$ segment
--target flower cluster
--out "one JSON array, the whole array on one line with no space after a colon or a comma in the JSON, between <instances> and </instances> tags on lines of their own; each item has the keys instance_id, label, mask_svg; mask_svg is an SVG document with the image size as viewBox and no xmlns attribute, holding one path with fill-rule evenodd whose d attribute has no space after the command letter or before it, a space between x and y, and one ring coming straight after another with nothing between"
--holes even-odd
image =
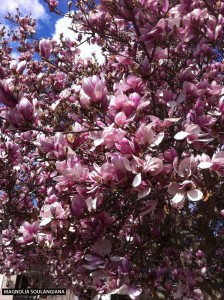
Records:
<instances>
[{"instance_id":1,"label":"flower cluster","mask_svg":"<svg viewBox=\"0 0 224 300\"><path fill-rule=\"evenodd\" d=\"M220 262L223 240L224 141L224 76L223 49L224 1L180 0L143 0L89 1L79 0L66 17L71 19L72 28L78 33L77 39L71 40L62 36L60 42L51 39L29 40L30 35L35 36L35 21L30 17L22 17L19 12L11 19L19 26L8 34L4 28L0 29L1 40L0 59L0 273L17 274L36 266L47 266L44 276L49 282L70 288L82 299L88 299L88 293L93 289L97 299L114 293L127 294L132 299L160 296L164 299L205 299L208 295L213 299L217 298L219 293L224 293L221 283L224 275L224 267ZM79 47L86 33L88 37L86 43L95 43L101 47L106 61L100 65L95 58L83 59ZM18 60L12 58L10 45L15 40L18 44ZM50 10L59 14L58 1L46 0ZM69 1L70 8L74 3Z\"/></svg>"}]
</instances>

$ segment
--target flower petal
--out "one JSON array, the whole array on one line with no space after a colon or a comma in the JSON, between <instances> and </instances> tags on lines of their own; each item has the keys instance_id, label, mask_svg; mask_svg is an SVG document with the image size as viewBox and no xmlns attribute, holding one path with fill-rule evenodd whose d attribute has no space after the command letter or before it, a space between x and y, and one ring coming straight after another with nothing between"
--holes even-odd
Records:
<instances>
[{"instance_id":1,"label":"flower petal","mask_svg":"<svg viewBox=\"0 0 224 300\"><path fill-rule=\"evenodd\" d=\"M172 203L176 203L175 204L180 202L184 200L185 196L184 194L180 193L176 193L176 194L172 199Z\"/></svg>"},{"instance_id":2,"label":"flower petal","mask_svg":"<svg viewBox=\"0 0 224 300\"><path fill-rule=\"evenodd\" d=\"M191 157L187 157L185 158L180 162L178 170L178 175L182 177L186 177L185 176L189 177L191 174L191 161L192 161Z\"/></svg>"},{"instance_id":3,"label":"flower petal","mask_svg":"<svg viewBox=\"0 0 224 300\"><path fill-rule=\"evenodd\" d=\"M179 188L180 187L178 183L174 182L175 183L170 183L168 187L168 193L173 196L176 194Z\"/></svg>"},{"instance_id":4,"label":"flower petal","mask_svg":"<svg viewBox=\"0 0 224 300\"><path fill-rule=\"evenodd\" d=\"M162 141L164 137L165 133L164 132L160 132L160 133L156 135L152 144L151 143L151 147L154 147L159 145Z\"/></svg>"},{"instance_id":5,"label":"flower petal","mask_svg":"<svg viewBox=\"0 0 224 300\"><path fill-rule=\"evenodd\" d=\"M189 191L188 190L187 195L188 199L192 201L197 201L202 199L203 195L203 194L200 190L196 189L193 189Z\"/></svg>"},{"instance_id":6,"label":"flower petal","mask_svg":"<svg viewBox=\"0 0 224 300\"><path fill-rule=\"evenodd\" d=\"M93 246L92 245L92 250L98 255L104 257L108 255L110 255L112 247L112 246L111 242L109 240L105 240L103 241L99 241L95 242Z\"/></svg>"},{"instance_id":7,"label":"flower petal","mask_svg":"<svg viewBox=\"0 0 224 300\"><path fill-rule=\"evenodd\" d=\"M202 169L206 169L211 167L212 165L212 163L210 162L201 162L200 164L199 162L198 168Z\"/></svg>"},{"instance_id":8,"label":"flower petal","mask_svg":"<svg viewBox=\"0 0 224 300\"><path fill-rule=\"evenodd\" d=\"M47 218L43 218L41 222L40 221L40 226L44 226L50 223L52 219L53 218L48 217Z\"/></svg>"},{"instance_id":9,"label":"flower petal","mask_svg":"<svg viewBox=\"0 0 224 300\"><path fill-rule=\"evenodd\" d=\"M186 138L186 137L190 134L184 131L181 131L179 132L173 137L177 140L182 140Z\"/></svg>"},{"instance_id":10,"label":"flower petal","mask_svg":"<svg viewBox=\"0 0 224 300\"><path fill-rule=\"evenodd\" d=\"M96 269L97 267L98 266L86 265L81 265L86 269L91 270L91 271Z\"/></svg>"},{"instance_id":11,"label":"flower petal","mask_svg":"<svg viewBox=\"0 0 224 300\"><path fill-rule=\"evenodd\" d=\"M138 173L135 177L132 183L133 188L134 187L138 187L141 183L142 179L141 177L141 173Z\"/></svg>"},{"instance_id":12,"label":"flower petal","mask_svg":"<svg viewBox=\"0 0 224 300\"><path fill-rule=\"evenodd\" d=\"M212 160L220 158L224 159L224 151L220 151L218 152L215 154L214 154L212 159L214 159Z\"/></svg>"},{"instance_id":13,"label":"flower petal","mask_svg":"<svg viewBox=\"0 0 224 300\"><path fill-rule=\"evenodd\" d=\"M110 256L110 259L111 261L115 261L116 262L121 260L122 258L119 256Z\"/></svg>"}]
</instances>

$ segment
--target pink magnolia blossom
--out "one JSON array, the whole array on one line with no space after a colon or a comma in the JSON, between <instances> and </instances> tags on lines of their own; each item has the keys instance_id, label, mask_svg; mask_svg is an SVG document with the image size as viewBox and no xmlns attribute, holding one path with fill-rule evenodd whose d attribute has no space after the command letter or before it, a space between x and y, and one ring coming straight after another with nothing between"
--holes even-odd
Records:
<instances>
[{"instance_id":1,"label":"pink magnolia blossom","mask_svg":"<svg viewBox=\"0 0 224 300\"><path fill-rule=\"evenodd\" d=\"M24 120L25 121L23 117L18 111L13 111L11 110L6 113L6 119L12 127L18 128L19 127L23 124L24 124Z\"/></svg>"},{"instance_id":2,"label":"pink magnolia blossom","mask_svg":"<svg viewBox=\"0 0 224 300\"><path fill-rule=\"evenodd\" d=\"M35 142L36 146L38 147L40 151L46 153L47 157L51 157L64 158L67 154L67 157L73 157L74 153L69 146L63 134L61 133L56 133L54 137L46 137L43 133L39 134L37 138L37 142Z\"/></svg>"},{"instance_id":3,"label":"pink magnolia blossom","mask_svg":"<svg viewBox=\"0 0 224 300\"><path fill-rule=\"evenodd\" d=\"M161 160L158 158L156 158L148 157L146 161L144 161L140 159L137 157L133 156L131 163L125 156L123 162L126 169L134 174L136 174L132 183L133 187L138 187L142 182L142 173L150 173L151 176L155 176L162 172L163 168L163 164Z\"/></svg>"},{"instance_id":4,"label":"pink magnolia blossom","mask_svg":"<svg viewBox=\"0 0 224 300\"><path fill-rule=\"evenodd\" d=\"M88 179L89 174L89 170L87 166L81 166L83 165L79 162L77 161L76 163L73 159L69 159L67 162L63 161L64 162L59 162L59 160L56 164L56 167L58 170L63 175L55 177L54 180L58 182L65 182L76 181L80 181Z\"/></svg>"},{"instance_id":5,"label":"pink magnolia blossom","mask_svg":"<svg viewBox=\"0 0 224 300\"><path fill-rule=\"evenodd\" d=\"M72 199L70 208L71 210L72 215L73 215L78 218L83 216L85 212L86 209L87 211L87 204L84 198L79 195L74 195Z\"/></svg>"},{"instance_id":6,"label":"pink magnolia blossom","mask_svg":"<svg viewBox=\"0 0 224 300\"><path fill-rule=\"evenodd\" d=\"M30 223L26 221L26 222L23 223L23 225L21 225L19 231L24 235L21 237L15 240L19 243L28 243L33 242L33 241L37 235L37 234L39 230L39 226L38 222Z\"/></svg>"},{"instance_id":7,"label":"pink magnolia blossom","mask_svg":"<svg viewBox=\"0 0 224 300\"><path fill-rule=\"evenodd\" d=\"M189 177L195 172L198 164L198 161L194 158L193 154L192 156L184 158L179 164L178 168L177 166L178 164L178 160L177 156L174 160L173 165L174 169L180 177L188 178Z\"/></svg>"},{"instance_id":8,"label":"pink magnolia blossom","mask_svg":"<svg viewBox=\"0 0 224 300\"><path fill-rule=\"evenodd\" d=\"M107 95L107 91L104 80L99 78L99 77L95 75L92 77L84 78L82 84L81 95L80 102L81 100L81 105L85 107L91 102L99 102L103 100L106 96Z\"/></svg>"},{"instance_id":9,"label":"pink magnolia blossom","mask_svg":"<svg viewBox=\"0 0 224 300\"><path fill-rule=\"evenodd\" d=\"M44 59L48 59L50 56L52 50L52 46L50 41L45 39L42 39L39 44L40 53L41 55ZM51 6L54 4L50 4ZM51 2L53 2L52 0ZM57 2L56 0L55 2Z\"/></svg>"},{"instance_id":10,"label":"pink magnolia blossom","mask_svg":"<svg viewBox=\"0 0 224 300\"><path fill-rule=\"evenodd\" d=\"M198 168L203 169L205 169L210 168L211 170L216 172L219 176L223 176L224 174L224 151L219 151L213 155L212 159L207 155L203 154L201 157L202 161L199 163Z\"/></svg>"},{"instance_id":11,"label":"pink magnolia blossom","mask_svg":"<svg viewBox=\"0 0 224 300\"><path fill-rule=\"evenodd\" d=\"M49 6L49 7L51 10L55 9L58 5L58 1L56 0L47 0L47 2Z\"/></svg>"},{"instance_id":12,"label":"pink magnolia blossom","mask_svg":"<svg viewBox=\"0 0 224 300\"><path fill-rule=\"evenodd\" d=\"M171 183L169 184L168 188L168 192L171 196L175 196L171 199L171 203L175 206L182 206L183 202L186 196L190 201L198 201L202 199L203 195L203 194L200 190L196 189L196 186L193 181L187 180L186 180L181 183L175 183L177 182Z\"/></svg>"},{"instance_id":13,"label":"pink magnolia blossom","mask_svg":"<svg viewBox=\"0 0 224 300\"><path fill-rule=\"evenodd\" d=\"M153 143L155 133L154 132L151 128L152 127L148 126L141 125L136 132L136 137L137 141L141 144L148 144L148 145L152 144L152 141Z\"/></svg>"},{"instance_id":14,"label":"pink magnolia blossom","mask_svg":"<svg viewBox=\"0 0 224 300\"><path fill-rule=\"evenodd\" d=\"M201 129L198 125L194 124L192 124L188 126L187 125L185 131L181 131L176 134L174 138L177 140L184 140L186 137L188 143L192 143L196 141L204 142L208 142L213 140L213 138L209 137L208 134L204 133L202 133Z\"/></svg>"},{"instance_id":15,"label":"pink magnolia blossom","mask_svg":"<svg viewBox=\"0 0 224 300\"><path fill-rule=\"evenodd\" d=\"M113 110L120 111L120 110L125 113L126 116L128 117L133 113L135 105L135 103L129 99L126 95L122 94L121 94L117 96L112 98L111 99L109 107L110 110Z\"/></svg>"},{"instance_id":16,"label":"pink magnolia blossom","mask_svg":"<svg viewBox=\"0 0 224 300\"><path fill-rule=\"evenodd\" d=\"M86 254L85 256L85 260L90 263L86 265L82 265L87 269L92 270L94 270L98 268L105 268L108 259L116 262L121 260L121 257L117 256L111 255L112 247L112 245L110 241L109 240L105 240L101 241L98 241L93 244L92 249L93 254Z\"/></svg>"},{"instance_id":17,"label":"pink magnolia blossom","mask_svg":"<svg viewBox=\"0 0 224 300\"><path fill-rule=\"evenodd\" d=\"M22 98L19 102L17 106L18 110L23 117L25 121L32 121L34 118L34 108L33 106L28 99L24 97L25 98Z\"/></svg>"},{"instance_id":18,"label":"pink magnolia blossom","mask_svg":"<svg viewBox=\"0 0 224 300\"><path fill-rule=\"evenodd\" d=\"M16 98L13 95L14 86L13 81L9 79L8 80L4 79L6 80L0 80L0 103L2 103L8 107L12 108L16 106L17 102Z\"/></svg>"},{"instance_id":19,"label":"pink magnolia blossom","mask_svg":"<svg viewBox=\"0 0 224 300\"><path fill-rule=\"evenodd\" d=\"M116 114L114 121L116 125L121 126L121 127L126 124L131 122L132 121L133 121L135 116L131 117L132 118L127 118L127 117L124 112L118 112L120 113Z\"/></svg>"},{"instance_id":20,"label":"pink magnolia blossom","mask_svg":"<svg viewBox=\"0 0 224 300\"><path fill-rule=\"evenodd\" d=\"M111 217L108 213L104 212L102 212L95 216L95 217L88 220L85 220L81 221L82 225L85 230L86 237L90 237L93 235L99 237L103 235L106 231L108 226L109 226L113 223L114 219L114 217Z\"/></svg>"},{"instance_id":21,"label":"pink magnolia blossom","mask_svg":"<svg viewBox=\"0 0 224 300\"><path fill-rule=\"evenodd\" d=\"M64 210L59 202L55 202L50 205L46 205L42 207L42 211L40 212L40 216L42 219L40 223L40 226L44 226L48 224L54 219L59 220L63 220L67 219L68 211Z\"/></svg>"}]
</instances>

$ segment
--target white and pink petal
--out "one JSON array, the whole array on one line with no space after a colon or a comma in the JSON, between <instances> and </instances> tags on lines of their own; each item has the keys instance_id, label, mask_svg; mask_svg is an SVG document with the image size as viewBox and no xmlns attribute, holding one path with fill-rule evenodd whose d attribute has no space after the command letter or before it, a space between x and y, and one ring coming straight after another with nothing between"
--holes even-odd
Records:
<instances>
[{"instance_id":1,"label":"white and pink petal","mask_svg":"<svg viewBox=\"0 0 224 300\"><path fill-rule=\"evenodd\" d=\"M203 195L203 194L200 190L196 189L193 189L189 191L188 190L187 195L188 199L192 201L198 201L202 199Z\"/></svg>"}]
</instances>

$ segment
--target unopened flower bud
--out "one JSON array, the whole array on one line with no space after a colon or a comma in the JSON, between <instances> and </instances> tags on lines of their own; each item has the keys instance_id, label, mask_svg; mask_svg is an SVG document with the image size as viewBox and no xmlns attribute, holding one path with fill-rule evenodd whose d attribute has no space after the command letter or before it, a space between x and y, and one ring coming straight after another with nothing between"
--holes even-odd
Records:
<instances>
[{"instance_id":1,"label":"unopened flower bud","mask_svg":"<svg viewBox=\"0 0 224 300\"><path fill-rule=\"evenodd\" d=\"M82 33L79 33L77 39L79 42L82 40Z\"/></svg>"},{"instance_id":2,"label":"unopened flower bud","mask_svg":"<svg viewBox=\"0 0 224 300\"><path fill-rule=\"evenodd\" d=\"M21 73L23 73L24 69L25 70L27 62L26 61L22 61L20 62L19 62L18 66L17 64L16 72Z\"/></svg>"},{"instance_id":3,"label":"unopened flower bud","mask_svg":"<svg viewBox=\"0 0 224 300\"><path fill-rule=\"evenodd\" d=\"M17 65L17 61L16 60L12 60L10 64L10 70L15 71L16 71Z\"/></svg>"},{"instance_id":4,"label":"unopened flower bud","mask_svg":"<svg viewBox=\"0 0 224 300\"><path fill-rule=\"evenodd\" d=\"M27 98L23 97L20 101L18 105L18 110L23 117L26 121L30 121L33 120L34 112L34 110L33 106Z\"/></svg>"},{"instance_id":5,"label":"unopened flower bud","mask_svg":"<svg viewBox=\"0 0 224 300\"><path fill-rule=\"evenodd\" d=\"M52 50L52 46L50 41L45 39L42 39L39 44L39 47L41 55L43 58L48 59L50 56L50 54Z\"/></svg>"}]
</instances>

